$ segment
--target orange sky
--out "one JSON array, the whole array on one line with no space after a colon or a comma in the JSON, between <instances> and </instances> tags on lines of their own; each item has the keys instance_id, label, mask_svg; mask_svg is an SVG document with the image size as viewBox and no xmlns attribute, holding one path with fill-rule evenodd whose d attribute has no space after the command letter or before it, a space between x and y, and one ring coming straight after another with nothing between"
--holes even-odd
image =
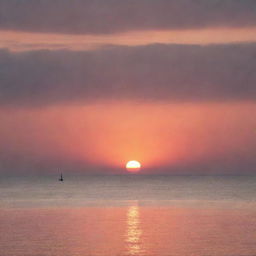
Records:
<instances>
[{"instance_id":1,"label":"orange sky","mask_svg":"<svg viewBox=\"0 0 256 256\"><path fill-rule=\"evenodd\" d=\"M43 49L49 49L54 50L59 49L82 50L91 50L106 45L112 44L129 46L144 45L155 43L165 43L188 44L198 44L202 45L211 44L236 43L241 42L256 42L256 27L245 28L214 28L198 29L176 30L162 30L140 31L133 31L122 33L102 35L80 35L62 34L38 33L0 30L0 48L7 48L13 51L23 51Z\"/></svg>"},{"instance_id":2,"label":"orange sky","mask_svg":"<svg viewBox=\"0 0 256 256\"><path fill-rule=\"evenodd\" d=\"M142 173L159 168L184 168L193 172L193 165L202 171L205 166L210 166L209 173L220 166L224 174L226 167L254 171L256 145L255 136L256 122L254 117L256 112L255 89L256 76L254 71L256 42L255 5L252 1L198 1L128 1L93 1L85 0L72 4L67 0L60 2L48 1L18 4L5 0L1 5L3 10L0 28L0 172L30 167L36 171L41 164L45 169L62 165L74 169L82 169L86 172L93 166L99 166L114 170L125 167L126 161L137 160L142 163Z\"/></svg>"},{"instance_id":3,"label":"orange sky","mask_svg":"<svg viewBox=\"0 0 256 256\"><path fill-rule=\"evenodd\" d=\"M46 160L50 162L57 159L61 162L66 162L90 164L122 168L128 160L135 159L141 162L144 169L156 167L187 165L199 162L211 161L225 157L227 161L232 156L253 159L252 153L255 149L255 132L256 122L250 113L256 111L256 104L247 102L233 103L185 103L181 104L155 103L147 103L141 104L133 102L105 102L86 105L61 105L38 109L1 109L0 116L3 124L0 128L1 149L12 153L24 155L29 158Z\"/></svg>"}]
</instances>

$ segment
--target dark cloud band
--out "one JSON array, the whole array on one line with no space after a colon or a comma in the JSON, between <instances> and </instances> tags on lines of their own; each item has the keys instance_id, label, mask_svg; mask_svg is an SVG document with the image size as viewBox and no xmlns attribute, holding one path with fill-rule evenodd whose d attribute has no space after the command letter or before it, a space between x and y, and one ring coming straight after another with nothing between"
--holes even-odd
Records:
<instances>
[{"instance_id":1,"label":"dark cloud band","mask_svg":"<svg viewBox=\"0 0 256 256\"><path fill-rule=\"evenodd\" d=\"M72 102L117 99L184 101L227 100L256 100L256 75L255 71L256 61L256 44L242 44L240 45L212 45L208 46L174 45L155 45L135 47L121 47L115 46L95 51L81 52L63 51L37 51L18 53L13 53L6 50L0 50L0 103L14 105L23 104L27 105L34 104L54 104L67 101Z\"/></svg>"},{"instance_id":2,"label":"dark cloud band","mask_svg":"<svg viewBox=\"0 0 256 256\"><path fill-rule=\"evenodd\" d=\"M227 27L235 27L252 26L256 25L256 0L150 0L71 0L45 0L41 1L31 0L0 0L0 29L11 29L27 31L65 33L82 33L91 34L121 32L132 30L167 29L178 29L197 28L222 26Z\"/></svg>"}]
</instances>

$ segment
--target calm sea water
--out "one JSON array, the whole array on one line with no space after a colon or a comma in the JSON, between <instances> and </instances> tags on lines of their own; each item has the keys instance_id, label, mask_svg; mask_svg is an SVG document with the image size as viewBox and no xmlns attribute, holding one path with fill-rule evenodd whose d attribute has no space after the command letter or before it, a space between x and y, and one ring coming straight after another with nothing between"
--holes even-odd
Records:
<instances>
[{"instance_id":1,"label":"calm sea water","mask_svg":"<svg viewBox=\"0 0 256 256\"><path fill-rule=\"evenodd\" d=\"M132 176L66 176L63 183L57 181L57 177L25 177L21 179L7 178L0 180L0 256L7 256L104 256L120 256L124 255L153 256L252 256L256 255L256 177L250 176L217 176L213 177L193 176L176 177L172 176Z\"/></svg>"}]
</instances>

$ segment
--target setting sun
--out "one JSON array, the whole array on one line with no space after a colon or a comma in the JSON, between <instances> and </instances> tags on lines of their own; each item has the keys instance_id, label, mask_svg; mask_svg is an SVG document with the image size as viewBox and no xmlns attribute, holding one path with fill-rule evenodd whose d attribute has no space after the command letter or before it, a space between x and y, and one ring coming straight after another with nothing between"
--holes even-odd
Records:
<instances>
[{"instance_id":1,"label":"setting sun","mask_svg":"<svg viewBox=\"0 0 256 256\"><path fill-rule=\"evenodd\" d=\"M137 161L133 160L128 162L127 161L126 168L129 172L136 172L140 170L141 166L141 164Z\"/></svg>"}]
</instances>

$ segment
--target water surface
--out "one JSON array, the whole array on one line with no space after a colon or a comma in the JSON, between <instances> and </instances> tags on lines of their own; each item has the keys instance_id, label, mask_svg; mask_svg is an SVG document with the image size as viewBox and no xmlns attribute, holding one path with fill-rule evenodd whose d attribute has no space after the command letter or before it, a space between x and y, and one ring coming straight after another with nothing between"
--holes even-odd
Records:
<instances>
[{"instance_id":1,"label":"water surface","mask_svg":"<svg viewBox=\"0 0 256 256\"><path fill-rule=\"evenodd\" d=\"M200 256L251 256L256 255L256 196L256 178L243 176L223 177L209 177L197 176L183 177L161 176L82 176L80 177L66 177L64 183L58 182L55 177L8 179L2 179L0 183L0 231L0 255L7 256L97 256L137 255L142 256L189 256L193 255Z\"/></svg>"}]
</instances>

